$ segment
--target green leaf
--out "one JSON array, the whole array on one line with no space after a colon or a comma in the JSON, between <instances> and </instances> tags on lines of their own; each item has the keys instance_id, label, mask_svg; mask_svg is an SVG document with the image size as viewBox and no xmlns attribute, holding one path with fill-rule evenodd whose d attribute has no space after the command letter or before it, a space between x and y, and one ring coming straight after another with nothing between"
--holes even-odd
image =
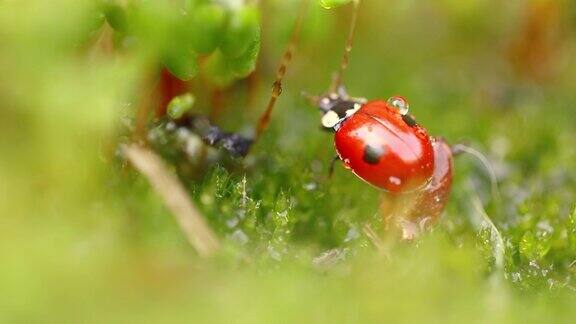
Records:
<instances>
[{"instance_id":1,"label":"green leaf","mask_svg":"<svg viewBox=\"0 0 576 324\"><path fill-rule=\"evenodd\" d=\"M249 47L242 56L232 59L222 54L222 51L216 51L209 57L204 66L208 79L217 86L224 87L228 85L236 79L243 78L249 75L256 67L258 57L260 49L260 35L257 38L253 40Z\"/></svg>"},{"instance_id":2,"label":"green leaf","mask_svg":"<svg viewBox=\"0 0 576 324\"><path fill-rule=\"evenodd\" d=\"M117 4L107 4L104 9L104 13L107 21L110 26L115 30L119 32L126 32L128 29L128 25L127 16L124 8Z\"/></svg>"},{"instance_id":3,"label":"green leaf","mask_svg":"<svg viewBox=\"0 0 576 324\"><path fill-rule=\"evenodd\" d=\"M181 117L193 107L195 101L195 97L190 93L187 93L182 95L174 97L169 103L167 108L167 112L169 116L173 119L177 119Z\"/></svg>"},{"instance_id":4,"label":"green leaf","mask_svg":"<svg viewBox=\"0 0 576 324\"><path fill-rule=\"evenodd\" d=\"M169 51L164 55L163 62L166 67L173 75L182 80L186 81L191 79L197 75L199 69L197 61L197 54L190 50L180 47L176 47Z\"/></svg>"},{"instance_id":5,"label":"green leaf","mask_svg":"<svg viewBox=\"0 0 576 324\"><path fill-rule=\"evenodd\" d=\"M250 47L254 39L259 38L260 30L259 24L260 20L258 12L256 8L252 6L247 6L240 9L232 11L228 27L224 35L220 48L223 54L231 58L237 58L243 55Z\"/></svg>"},{"instance_id":6,"label":"green leaf","mask_svg":"<svg viewBox=\"0 0 576 324\"><path fill-rule=\"evenodd\" d=\"M243 78L249 75L256 67L258 57L260 50L260 33L252 42L247 50L238 58L230 60L230 65L234 72L236 73L237 77Z\"/></svg>"},{"instance_id":7,"label":"green leaf","mask_svg":"<svg viewBox=\"0 0 576 324\"><path fill-rule=\"evenodd\" d=\"M130 34L134 36L138 46L145 50L155 54L160 53L165 53L168 49L172 51L176 47L182 47L183 43L181 29L183 16L179 12L170 6L164 1L147 1L145 2L139 2L132 4L127 12L130 30Z\"/></svg>"},{"instance_id":8,"label":"green leaf","mask_svg":"<svg viewBox=\"0 0 576 324\"><path fill-rule=\"evenodd\" d=\"M327 9L331 9L337 7L347 4L353 1L354 0L320 0L320 5Z\"/></svg>"},{"instance_id":9,"label":"green leaf","mask_svg":"<svg viewBox=\"0 0 576 324\"><path fill-rule=\"evenodd\" d=\"M204 71L208 80L212 83L219 87L224 87L228 85L236 78L236 74L232 68L229 60L218 50L213 53L206 61L204 65Z\"/></svg>"},{"instance_id":10,"label":"green leaf","mask_svg":"<svg viewBox=\"0 0 576 324\"><path fill-rule=\"evenodd\" d=\"M519 247L520 254L524 257L529 260L539 260L546 256L551 248L550 241L550 237L545 233L542 235L537 235L531 231L527 231L522 237L520 242Z\"/></svg>"},{"instance_id":11,"label":"green leaf","mask_svg":"<svg viewBox=\"0 0 576 324\"><path fill-rule=\"evenodd\" d=\"M221 6L214 4L206 4L193 9L190 13L190 17L187 21L188 25L187 27L188 33L187 37L189 38L192 46L197 53L205 54L213 52L218 47L222 40L222 35L224 31L226 19L226 12Z\"/></svg>"},{"instance_id":12,"label":"green leaf","mask_svg":"<svg viewBox=\"0 0 576 324\"><path fill-rule=\"evenodd\" d=\"M103 11L101 7L96 8L92 8L87 12L83 23L78 26L79 38L78 44L86 44L91 41L95 40L99 35L99 33L106 19Z\"/></svg>"}]
</instances>

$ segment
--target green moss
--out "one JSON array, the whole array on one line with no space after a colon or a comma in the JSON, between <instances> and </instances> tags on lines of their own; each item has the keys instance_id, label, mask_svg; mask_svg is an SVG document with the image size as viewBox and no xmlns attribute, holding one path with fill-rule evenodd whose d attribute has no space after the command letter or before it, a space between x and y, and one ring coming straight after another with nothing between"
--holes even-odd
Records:
<instances>
[{"instance_id":1,"label":"green moss","mask_svg":"<svg viewBox=\"0 0 576 324\"><path fill-rule=\"evenodd\" d=\"M196 100L193 107L188 97L173 100L170 110L177 118L183 111L208 112L220 98L222 112L215 122L227 130L247 131L264 108L283 48L299 4L286 1L265 2L259 14L250 6L249 13L220 27L222 10L231 15L233 2L185 1L136 1L123 8L110 1L55 0L47 2L0 2L0 75L0 216L0 322L277 322L572 322L574 315L576 240L576 115L572 112L576 66L571 54L576 26L564 20L566 36L550 61L564 64L548 67L554 78L544 82L515 75L503 45L515 43L514 31L524 25L516 7L504 6L498 10L479 4L464 9L456 0L435 3L363 1L355 45L345 79L351 95L382 99L397 94L408 96L414 116L434 135L443 135L451 144L463 140L485 153L497 172L502 201L493 199L485 170L472 159L457 157L451 198L442 219L420 239L411 243L394 241L377 213L381 193L338 165L332 179L327 178L328 166L334 153L332 134L319 131L318 112L301 98L301 92L318 93L325 90L342 54L346 25L340 14L313 7L291 65L269 129L246 160L231 159L212 150L189 157L195 142L185 142L151 121L150 143L178 176L224 247L214 258L200 259L187 241L169 210L146 180L129 166L117 149L131 139L135 116L142 103L154 105L155 76L164 61L178 77L189 80ZM494 255L494 236L471 203L474 196L479 198L504 240L504 269L497 268ZM211 24L205 34L216 38L197 39L184 28L196 6L209 6L209 13L193 12ZM383 236L380 251L366 233L366 227ZM229 88L213 95L213 84ZM473 28L452 28L456 26L482 26L481 31ZM253 72L250 81L235 82Z\"/></svg>"}]
</instances>

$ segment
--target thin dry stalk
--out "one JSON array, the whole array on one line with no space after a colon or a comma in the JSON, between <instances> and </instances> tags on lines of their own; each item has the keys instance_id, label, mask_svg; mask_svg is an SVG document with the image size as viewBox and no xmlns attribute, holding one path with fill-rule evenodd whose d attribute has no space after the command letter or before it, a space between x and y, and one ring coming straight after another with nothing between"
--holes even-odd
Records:
<instances>
[{"instance_id":1,"label":"thin dry stalk","mask_svg":"<svg viewBox=\"0 0 576 324\"><path fill-rule=\"evenodd\" d=\"M184 187L177 177L167 169L166 165L159 156L149 149L135 144L131 144L123 147L123 153L131 163L140 173L146 177L154 189L161 197L174 216L189 242L197 251L201 256L205 257L214 254L220 247L219 241L189 197Z\"/></svg>"}]
</instances>

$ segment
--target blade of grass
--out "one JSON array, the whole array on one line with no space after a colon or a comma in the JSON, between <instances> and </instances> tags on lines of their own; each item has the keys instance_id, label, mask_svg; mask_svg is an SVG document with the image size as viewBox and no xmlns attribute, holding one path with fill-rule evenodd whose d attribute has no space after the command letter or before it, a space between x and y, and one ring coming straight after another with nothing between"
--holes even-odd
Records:
<instances>
[{"instance_id":1,"label":"blade of grass","mask_svg":"<svg viewBox=\"0 0 576 324\"><path fill-rule=\"evenodd\" d=\"M493 251L494 258L495 262L495 268L499 271L504 271L504 267L505 247L504 241L498 229L490 217L486 212L479 197L475 193L472 197L472 203L475 208L477 212L481 217L484 223L490 228L491 232L491 238L494 244Z\"/></svg>"}]
</instances>

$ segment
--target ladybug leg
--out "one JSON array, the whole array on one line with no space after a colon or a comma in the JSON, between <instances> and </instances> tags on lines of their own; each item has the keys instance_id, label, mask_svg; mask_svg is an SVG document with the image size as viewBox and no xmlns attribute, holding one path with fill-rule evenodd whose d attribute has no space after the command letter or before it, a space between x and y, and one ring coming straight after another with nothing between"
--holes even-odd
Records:
<instances>
[{"instance_id":1,"label":"ladybug leg","mask_svg":"<svg viewBox=\"0 0 576 324\"><path fill-rule=\"evenodd\" d=\"M337 155L335 155L331 161L329 168L328 177L328 179L331 179L333 175L336 162L339 161L340 161L340 157Z\"/></svg>"}]
</instances>

